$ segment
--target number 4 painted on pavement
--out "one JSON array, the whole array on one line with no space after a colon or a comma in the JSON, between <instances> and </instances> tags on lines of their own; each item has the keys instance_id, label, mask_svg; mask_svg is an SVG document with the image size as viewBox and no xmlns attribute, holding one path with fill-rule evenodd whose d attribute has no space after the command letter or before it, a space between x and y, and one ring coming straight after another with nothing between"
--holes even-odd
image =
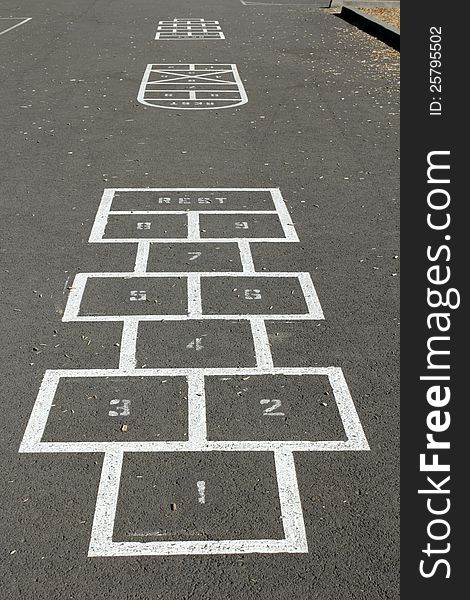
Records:
<instances>
[{"instance_id":1,"label":"number 4 painted on pavement","mask_svg":"<svg viewBox=\"0 0 470 600\"><path fill-rule=\"evenodd\" d=\"M202 337L198 337L193 340L188 344L187 343L186 348L190 349L194 349L197 351L204 349L203 341L203 337L207 337L204 334Z\"/></svg>"}]
</instances>

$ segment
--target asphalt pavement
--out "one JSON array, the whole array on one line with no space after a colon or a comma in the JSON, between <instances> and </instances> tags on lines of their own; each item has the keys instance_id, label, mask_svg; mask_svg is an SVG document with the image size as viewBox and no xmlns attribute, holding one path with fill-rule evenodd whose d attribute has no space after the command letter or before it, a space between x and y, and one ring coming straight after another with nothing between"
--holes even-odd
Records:
<instances>
[{"instance_id":1,"label":"asphalt pavement","mask_svg":"<svg viewBox=\"0 0 470 600\"><path fill-rule=\"evenodd\" d=\"M398 59L379 42L311 2L242 3L238 0L81 0L4 0L0 9L1 162L0 201L1 436L0 441L1 599L16 600L103 599L168 600L211 599L374 600L399 598L398 558L399 104Z\"/></svg>"}]
</instances>

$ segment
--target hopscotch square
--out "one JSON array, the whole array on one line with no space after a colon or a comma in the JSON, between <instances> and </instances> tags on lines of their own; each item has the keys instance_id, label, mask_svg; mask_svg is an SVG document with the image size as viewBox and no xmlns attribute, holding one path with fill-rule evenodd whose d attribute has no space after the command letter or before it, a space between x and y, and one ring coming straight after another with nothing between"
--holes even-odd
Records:
<instances>
[{"instance_id":1,"label":"hopscotch square","mask_svg":"<svg viewBox=\"0 0 470 600\"><path fill-rule=\"evenodd\" d=\"M187 243L165 244L151 243L147 263L147 270L153 272L183 271L190 272L211 271L218 272L239 271L243 270L239 247L236 243L223 243L219 244L207 243Z\"/></svg>"},{"instance_id":2,"label":"hopscotch square","mask_svg":"<svg viewBox=\"0 0 470 600\"><path fill-rule=\"evenodd\" d=\"M106 200L111 195L110 212L117 214L121 211L136 213L142 212L193 211L215 212L238 211L246 212L259 210L263 211L276 212L276 206L273 200L273 193L278 191L269 189L218 188L167 188L144 188L140 189L124 189L106 190Z\"/></svg>"},{"instance_id":3,"label":"hopscotch square","mask_svg":"<svg viewBox=\"0 0 470 600\"><path fill-rule=\"evenodd\" d=\"M258 277L255 275L239 277L201 277L202 309L205 314L262 315L275 315L308 314L308 309L298 277Z\"/></svg>"},{"instance_id":4,"label":"hopscotch square","mask_svg":"<svg viewBox=\"0 0 470 600\"><path fill-rule=\"evenodd\" d=\"M136 368L207 368L256 367L256 353L250 324L247 320L229 321L190 320L192 321L140 322L137 335Z\"/></svg>"},{"instance_id":5,"label":"hopscotch square","mask_svg":"<svg viewBox=\"0 0 470 600\"><path fill-rule=\"evenodd\" d=\"M132 273L95 273L91 274L79 274L75 277L64 314L63 320L83 320L87 321L116 320L122 321L127 317L152 320L164 316L187 316L188 309L187 277L174 276L163 274L144 274L137 276Z\"/></svg>"},{"instance_id":6,"label":"hopscotch square","mask_svg":"<svg viewBox=\"0 0 470 600\"><path fill-rule=\"evenodd\" d=\"M115 443L166 441L179 441L184 442L188 440L188 386L186 377L150 377L121 375L105 377L65 377L57 379L50 392L50 408L41 439L47 445L74 443L79 442L94 444L98 442L104 450Z\"/></svg>"},{"instance_id":7,"label":"hopscotch square","mask_svg":"<svg viewBox=\"0 0 470 600\"><path fill-rule=\"evenodd\" d=\"M146 239L159 239L163 238L172 239L182 239L187 238L188 232L187 219L185 215L175 214L161 214L137 215L133 214L125 215L120 215L110 214L106 226L104 233L104 239L127 239L131 238Z\"/></svg>"},{"instance_id":8,"label":"hopscotch square","mask_svg":"<svg viewBox=\"0 0 470 600\"><path fill-rule=\"evenodd\" d=\"M212 441L252 440L273 441L303 441L318 442L324 440L336 440L344 443L347 437L331 383L328 375L272 375L265 375L205 377L205 391L208 439Z\"/></svg>"},{"instance_id":9,"label":"hopscotch square","mask_svg":"<svg viewBox=\"0 0 470 600\"><path fill-rule=\"evenodd\" d=\"M284 236L284 231L280 220L278 214L253 214L240 212L236 214L201 214L199 220L200 233L201 239L210 238L227 238L266 239L270 238L277 239Z\"/></svg>"},{"instance_id":10,"label":"hopscotch square","mask_svg":"<svg viewBox=\"0 0 470 600\"><path fill-rule=\"evenodd\" d=\"M113 538L115 542L138 541L172 541L217 539L284 538L282 526L274 458L272 453L207 452L203 453L124 453L123 462ZM199 496L197 481L204 481L204 497ZM171 510L171 504L176 505L176 510ZM253 531L253 520L258 531ZM229 511L230 519L225 518Z\"/></svg>"},{"instance_id":11,"label":"hopscotch square","mask_svg":"<svg viewBox=\"0 0 470 600\"><path fill-rule=\"evenodd\" d=\"M323 312L309 273L270 273L262 272L248 276L244 273L206 274L201 274L201 297L202 313L213 318L224 316L226 318L245 318L256 317L264 319L324 319Z\"/></svg>"},{"instance_id":12,"label":"hopscotch square","mask_svg":"<svg viewBox=\"0 0 470 600\"><path fill-rule=\"evenodd\" d=\"M208 453L180 456L172 454L140 456L114 452L105 454L96 506L88 555L92 557L102 556L230 554L272 553L306 553L308 549L294 462L292 453L274 452L274 461L271 453L255 453L242 455L238 453ZM254 509L254 520L244 518ZM246 461L253 463L252 471L246 469ZM256 524L256 532L249 528L253 520ZM187 462L192 463L192 468L187 469ZM125 510L131 503L133 510ZM231 516L227 520L227 506Z\"/></svg>"},{"instance_id":13,"label":"hopscotch square","mask_svg":"<svg viewBox=\"0 0 470 600\"><path fill-rule=\"evenodd\" d=\"M233 241L251 242L299 242L298 238L286 205L279 189L275 188L111 188L104 191L90 235L89 242L112 243L137 243L144 239L150 242L170 243L175 242L190 242L221 243ZM129 237L112 237L107 235L108 222L118 217L131 217L141 223L150 222L150 228L154 227L152 216L167 217L176 217L187 220L187 237L181 237L181 225L178 225L178 237L172 238L168 231L172 221L164 230L163 235L153 237L147 235L149 225L141 225L137 236L131 233ZM201 220L218 217L220 214L225 219L228 215L234 224L233 234L230 238L226 232L217 230L218 237L209 237L207 231L202 231ZM265 216L267 220L274 219L278 236L273 238L272 231L268 237L254 234L248 236L245 222L255 218L262 224L262 219L259 215Z\"/></svg>"},{"instance_id":14,"label":"hopscotch square","mask_svg":"<svg viewBox=\"0 0 470 600\"><path fill-rule=\"evenodd\" d=\"M46 370L19 451L21 453L76 453L107 452L114 449L136 452L175 452L191 450L201 447L200 436L205 430L201 400L204 395L202 377L187 369L183 370L160 369L148 370L94 369L72 370Z\"/></svg>"}]
</instances>

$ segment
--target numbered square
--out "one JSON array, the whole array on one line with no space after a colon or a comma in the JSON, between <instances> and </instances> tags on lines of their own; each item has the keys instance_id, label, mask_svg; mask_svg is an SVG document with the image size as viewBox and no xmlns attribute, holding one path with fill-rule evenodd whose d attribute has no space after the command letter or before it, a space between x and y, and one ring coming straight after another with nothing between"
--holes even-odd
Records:
<instances>
[{"instance_id":1,"label":"numbered square","mask_svg":"<svg viewBox=\"0 0 470 600\"><path fill-rule=\"evenodd\" d=\"M168 271L179 272L209 272L214 271L231 272L242 271L240 253L236 243L195 243L161 244L151 244L147 266L147 271L162 272Z\"/></svg>"},{"instance_id":2,"label":"numbered square","mask_svg":"<svg viewBox=\"0 0 470 600\"><path fill-rule=\"evenodd\" d=\"M208 439L215 441L245 441L249 440L272 441L321 441L325 440L346 441L347 438L336 402L333 390L326 375L242 375L237 376L206 377L205 381Z\"/></svg>"},{"instance_id":3,"label":"numbered square","mask_svg":"<svg viewBox=\"0 0 470 600\"><path fill-rule=\"evenodd\" d=\"M215 215L203 214L200 215L200 235L202 239L207 238L254 238L261 239L270 238L277 239L286 237L278 215L276 214L219 214Z\"/></svg>"},{"instance_id":4,"label":"numbered square","mask_svg":"<svg viewBox=\"0 0 470 600\"><path fill-rule=\"evenodd\" d=\"M247 277L214 277L201 277L202 305L204 314L213 315L280 315L305 314L309 312L299 280L296 276L270 277L261 277L257 276Z\"/></svg>"},{"instance_id":5,"label":"numbered square","mask_svg":"<svg viewBox=\"0 0 470 600\"><path fill-rule=\"evenodd\" d=\"M85 286L80 305L79 316L134 316L157 315L187 315L187 283L186 278L168 277L134 277L129 275L120 277L88 277Z\"/></svg>"},{"instance_id":6,"label":"numbered square","mask_svg":"<svg viewBox=\"0 0 470 600\"><path fill-rule=\"evenodd\" d=\"M243 540L283 539L284 535L274 457L271 453L200 452L194 453L169 453L125 454L123 464L112 539L116 542L141 542Z\"/></svg>"},{"instance_id":7,"label":"numbered square","mask_svg":"<svg viewBox=\"0 0 470 600\"><path fill-rule=\"evenodd\" d=\"M110 214L107 221L104 232L103 239L168 239L179 238L183 239L187 238L187 220L186 215L174 214L176 215L160 214L130 214L122 215Z\"/></svg>"},{"instance_id":8,"label":"numbered square","mask_svg":"<svg viewBox=\"0 0 470 600\"><path fill-rule=\"evenodd\" d=\"M42 438L42 442L85 442L186 441L188 437L188 394L187 381L185 377L129 376L111 376L109 377L66 377L60 379L54 395Z\"/></svg>"},{"instance_id":9,"label":"numbered square","mask_svg":"<svg viewBox=\"0 0 470 600\"><path fill-rule=\"evenodd\" d=\"M245 321L224 321L192 320L190 321L153 322L140 322L138 331L136 359L138 368L160 368L247 367L256 366L255 352L250 323Z\"/></svg>"}]
</instances>

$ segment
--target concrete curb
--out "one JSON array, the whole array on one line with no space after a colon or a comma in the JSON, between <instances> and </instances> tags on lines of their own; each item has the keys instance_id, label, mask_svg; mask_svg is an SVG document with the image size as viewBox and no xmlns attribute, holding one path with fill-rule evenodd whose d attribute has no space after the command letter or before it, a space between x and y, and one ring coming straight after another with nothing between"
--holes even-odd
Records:
<instances>
[{"instance_id":1,"label":"concrete curb","mask_svg":"<svg viewBox=\"0 0 470 600\"><path fill-rule=\"evenodd\" d=\"M370 7L371 8L400 8L400 0L332 0L330 6L332 8L339 8L345 6L360 8Z\"/></svg>"},{"instance_id":2,"label":"concrete curb","mask_svg":"<svg viewBox=\"0 0 470 600\"><path fill-rule=\"evenodd\" d=\"M366 32L376 37L390 46L399 51L400 49L400 30L385 23L357 9L343 5L340 15L343 19L356 26Z\"/></svg>"}]
</instances>

